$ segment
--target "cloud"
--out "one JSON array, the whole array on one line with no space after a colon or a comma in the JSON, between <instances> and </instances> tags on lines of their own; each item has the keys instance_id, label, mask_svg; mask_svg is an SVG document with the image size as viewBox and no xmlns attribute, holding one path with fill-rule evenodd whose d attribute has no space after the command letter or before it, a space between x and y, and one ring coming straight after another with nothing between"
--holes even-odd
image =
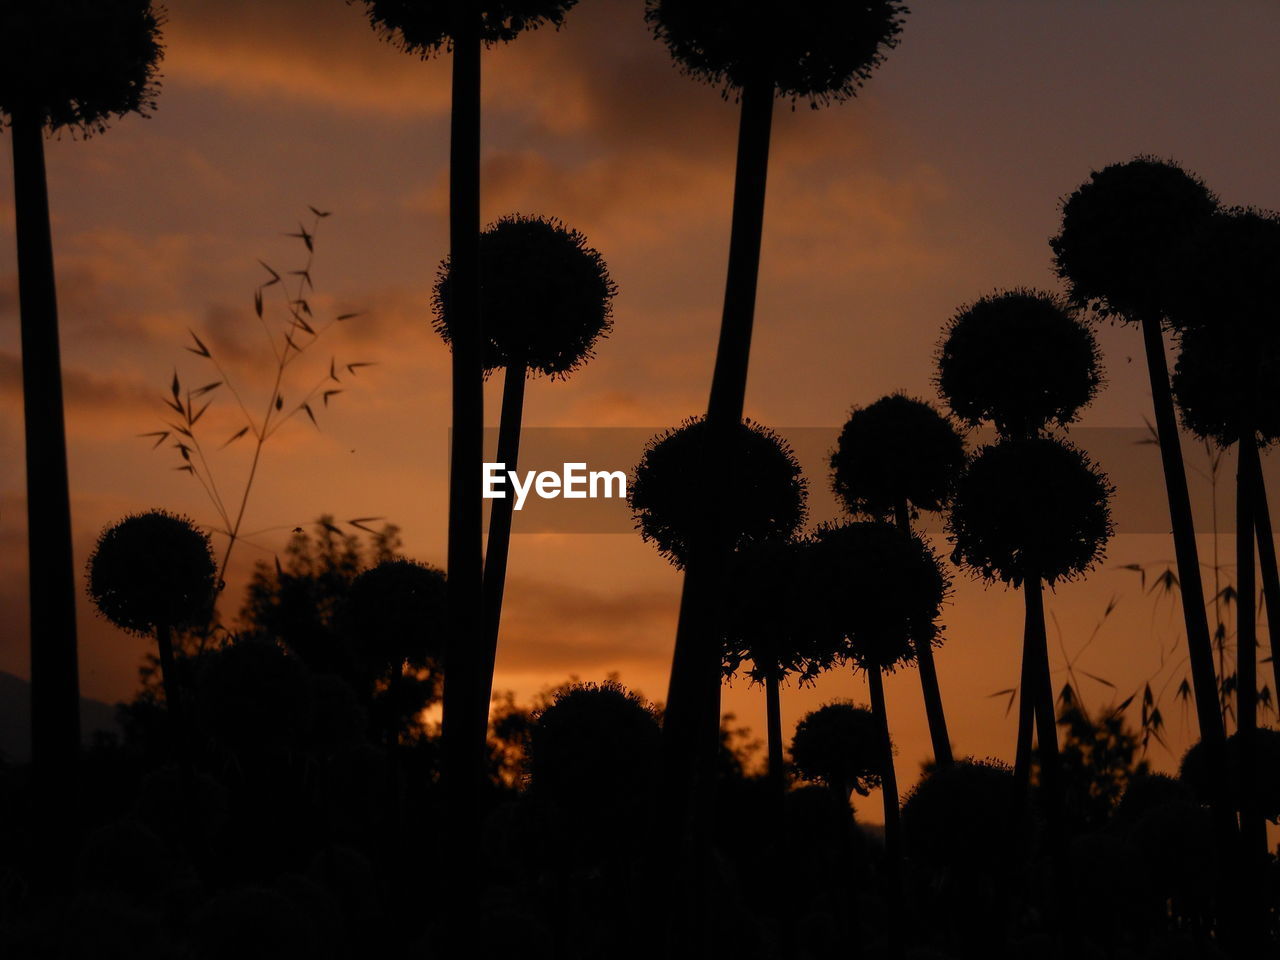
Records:
<instances>
[{"instance_id":1,"label":"cloud","mask_svg":"<svg viewBox=\"0 0 1280 960\"><path fill-rule=\"evenodd\" d=\"M157 391L136 380L106 376L78 367L64 367L62 374L64 402L69 414L68 420L79 423L88 418L114 417L119 414L133 416L156 413L159 407ZM0 396L15 406L15 412L22 401L22 357L16 352L0 349Z\"/></svg>"}]
</instances>

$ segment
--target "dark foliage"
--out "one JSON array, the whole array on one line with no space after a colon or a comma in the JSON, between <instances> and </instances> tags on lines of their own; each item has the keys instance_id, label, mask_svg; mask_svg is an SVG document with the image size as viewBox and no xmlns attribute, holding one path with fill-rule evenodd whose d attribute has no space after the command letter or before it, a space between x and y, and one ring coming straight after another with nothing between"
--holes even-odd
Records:
<instances>
[{"instance_id":1,"label":"dark foliage","mask_svg":"<svg viewBox=\"0 0 1280 960\"><path fill-rule=\"evenodd\" d=\"M907 7L891 0L796 0L788 4L764 6L745 5L734 0L646 0L646 18L683 70L694 77L718 87L740 89L756 77L771 82L779 95L793 99L808 99L813 106L852 98L898 41Z\"/></svg>"},{"instance_id":2,"label":"dark foliage","mask_svg":"<svg viewBox=\"0 0 1280 960\"><path fill-rule=\"evenodd\" d=\"M986 296L960 310L947 326L939 351L937 385L956 417L973 427L990 420L1002 434L1023 437L1051 425L1066 425L1076 420L1080 410L1092 400L1102 381L1100 352L1092 333L1059 297L1046 293L1022 288Z\"/></svg>"},{"instance_id":3,"label":"dark foliage","mask_svg":"<svg viewBox=\"0 0 1280 960\"><path fill-rule=\"evenodd\" d=\"M1010 828L1010 815L1014 805L1015 790L1012 769L999 761L962 758L950 766L934 768L906 796L902 809L903 832L908 860L916 864L933 869L1000 872L1008 868L1017 849L1018 832Z\"/></svg>"},{"instance_id":4,"label":"dark foliage","mask_svg":"<svg viewBox=\"0 0 1280 960\"><path fill-rule=\"evenodd\" d=\"M1102 316L1133 322L1145 315L1162 315L1168 307L1171 270L1188 240L1217 207L1217 198L1200 179L1172 162L1149 156L1140 156L1123 163L1113 164L1091 174L1089 179L1063 201L1061 232L1050 241L1058 275L1068 282L1071 300L1080 307L1088 307Z\"/></svg>"},{"instance_id":5,"label":"dark foliage","mask_svg":"<svg viewBox=\"0 0 1280 960\"><path fill-rule=\"evenodd\" d=\"M384 38L402 50L426 59L450 48L458 3L454 0L362 0L371 26ZM522 32L547 24L559 27L569 9L576 5L577 0L488 0L478 5L481 39L487 45L512 41Z\"/></svg>"},{"instance_id":6,"label":"dark foliage","mask_svg":"<svg viewBox=\"0 0 1280 960\"><path fill-rule=\"evenodd\" d=\"M815 631L823 640L827 658L853 661L859 668L890 670L915 660L917 644L939 642L939 610L950 589L950 579L926 542L917 535L906 535L895 527L881 522L851 522L820 527L816 534L809 590L810 604L806 616L813 617Z\"/></svg>"},{"instance_id":7,"label":"dark foliage","mask_svg":"<svg viewBox=\"0 0 1280 960\"><path fill-rule=\"evenodd\" d=\"M593 356L593 345L612 330L612 300L618 291L599 252L587 245L586 236L555 219L515 215L502 218L480 234L481 306L486 340L485 371L518 363L552 378L565 378ZM436 331L449 343L451 273L447 259L438 274L434 302Z\"/></svg>"},{"instance_id":8,"label":"dark foliage","mask_svg":"<svg viewBox=\"0 0 1280 960\"><path fill-rule=\"evenodd\" d=\"M793 764L800 776L807 780L824 784L846 797L853 791L864 797L881 783L883 765L881 732L872 711L848 701L838 701L823 706L802 718L797 725L790 749Z\"/></svg>"},{"instance_id":9,"label":"dark foliage","mask_svg":"<svg viewBox=\"0 0 1280 960\"><path fill-rule=\"evenodd\" d=\"M786 541L802 526L806 515L807 485L793 450L778 434L750 421L744 421L733 433L729 450L719 444L703 418L690 418L674 429L666 431L649 442L629 484L629 500L636 526L645 541L654 543L662 555L681 568L687 562L689 544L715 525L728 533L738 549L752 543Z\"/></svg>"},{"instance_id":10,"label":"dark foliage","mask_svg":"<svg viewBox=\"0 0 1280 960\"><path fill-rule=\"evenodd\" d=\"M160 32L162 13L150 0L41 0L0 4L0 111L10 117L25 111L53 130L68 128L86 135L105 130L110 119L155 109L159 86L157 70L162 51Z\"/></svg>"},{"instance_id":11,"label":"dark foliage","mask_svg":"<svg viewBox=\"0 0 1280 960\"><path fill-rule=\"evenodd\" d=\"M380 674L407 664L415 669L436 666L442 651L446 620L445 573L435 567L407 559L398 558L384 561L358 575L352 582L338 616L339 625L361 655Z\"/></svg>"},{"instance_id":12,"label":"dark foliage","mask_svg":"<svg viewBox=\"0 0 1280 960\"><path fill-rule=\"evenodd\" d=\"M254 752L269 755L283 752L297 745L310 728L312 719L312 690L304 666L271 641L245 639L230 643L208 657L200 672L197 702L201 727L219 744L236 753Z\"/></svg>"},{"instance_id":13,"label":"dark foliage","mask_svg":"<svg viewBox=\"0 0 1280 960\"><path fill-rule=\"evenodd\" d=\"M1252 349L1230 339L1226 331L1194 327L1180 334L1180 350L1171 380L1171 386L1183 425L1198 437L1211 440L1223 448L1234 445L1246 423L1266 446L1280 437L1280 395L1274 387L1280 377L1280 337L1268 336L1269 343L1254 341Z\"/></svg>"},{"instance_id":14,"label":"dark foliage","mask_svg":"<svg viewBox=\"0 0 1280 960\"><path fill-rule=\"evenodd\" d=\"M864 408L854 408L842 429L837 446L830 458L833 488L851 514L891 520L900 502L909 505L913 510L938 511L946 504L955 478L965 463L964 442L951 422L928 403L899 393L885 396Z\"/></svg>"},{"instance_id":15,"label":"dark foliage","mask_svg":"<svg viewBox=\"0 0 1280 960\"><path fill-rule=\"evenodd\" d=\"M969 567L985 579L1020 585L1026 570L1033 569L1046 583L1069 580L1091 569L1102 558L1113 531L1109 502L1114 491L1105 475L1077 447L1056 438L1037 437L1002 441L978 450L960 479L947 526L954 547L952 561Z\"/></svg>"},{"instance_id":16,"label":"dark foliage","mask_svg":"<svg viewBox=\"0 0 1280 960\"><path fill-rule=\"evenodd\" d=\"M1260 727L1254 733L1254 753L1251 779L1255 798L1263 815L1272 822L1280 822L1280 731ZM1210 773L1203 744L1198 742L1188 750L1181 761L1180 776L1202 803L1211 795ZM1233 802L1238 805L1243 795L1242 784L1242 750L1240 732L1228 737L1226 755L1229 791Z\"/></svg>"},{"instance_id":17,"label":"dark foliage","mask_svg":"<svg viewBox=\"0 0 1280 960\"><path fill-rule=\"evenodd\" d=\"M127 517L103 531L87 564L88 593L103 616L122 629L138 634L147 633L159 626L178 628L192 625L210 612L215 586L216 570L209 537L186 518L159 509Z\"/></svg>"},{"instance_id":18,"label":"dark foliage","mask_svg":"<svg viewBox=\"0 0 1280 960\"><path fill-rule=\"evenodd\" d=\"M1148 775L1147 760L1139 758L1140 740L1126 725L1123 712L1113 710L1094 720L1071 698L1059 713L1058 722L1063 732L1059 761L1059 768L1064 787L1066 813L1084 828L1099 829L1108 822L1133 778Z\"/></svg>"}]
</instances>

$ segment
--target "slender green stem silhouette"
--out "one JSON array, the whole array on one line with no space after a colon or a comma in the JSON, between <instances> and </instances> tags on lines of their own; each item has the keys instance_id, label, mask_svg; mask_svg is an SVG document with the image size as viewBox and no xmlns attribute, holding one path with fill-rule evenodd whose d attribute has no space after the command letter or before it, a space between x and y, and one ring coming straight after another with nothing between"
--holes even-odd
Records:
<instances>
[{"instance_id":1,"label":"slender green stem silhouette","mask_svg":"<svg viewBox=\"0 0 1280 960\"><path fill-rule=\"evenodd\" d=\"M1255 560L1256 525L1254 510L1256 478L1260 471L1256 435L1251 426L1241 431L1238 442L1237 485L1236 491L1237 643L1237 726L1240 743L1239 759L1241 800L1240 821L1246 864L1253 868L1264 862L1268 852L1265 821L1259 810L1255 769L1257 730L1257 631L1256 616L1257 582ZM1249 891L1263 881L1262 875L1249 870L1242 879L1242 888ZM1246 917L1256 917L1259 904L1246 912Z\"/></svg>"},{"instance_id":2,"label":"slender green stem silhouette","mask_svg":"<svg viewBox=\"0 0 1280 960\"><path fill-rule=\"evenodd\" d=\"M767 776L776 799L780 798L785 792L786 787L785 780L780 694L780 680L777 672L769 671L765 678L767 741Z\"/></svg>"},{"instance_id":3,"label":"slender green stem silhouette","mask_svg":"<svg viewBox=\"0 0 1280 960\"><path fill-rule=\"evenodd\" d=\"M903 903L902 842L899 798L883 683L883 671L879 666L871 665L866 670L872 712L877 721L882 769L881 791L884 820L886 856L889 873L889 903L892 914L887 925L891 955L900 956L903 952L901 922L904 918Z\"/></svg>"},{"instance_id":4,"label":"slender green stem silhouette","mask_svg":"<svg viewBox=\"0 0 1280 960\"><path fill-rule=\"evenodd\" d=\"M1274 537L1270 519L1267 493L1260 458L1255 457L1252 462L1253 474L1251 482L1254 498L1254 519L1257 536L1258 559L1263 583L1263 592L1267 615L1269 643L1273 674L1273 692L1280 698L1280 573L1278 569Z\"/></svg>"}]
</instances>

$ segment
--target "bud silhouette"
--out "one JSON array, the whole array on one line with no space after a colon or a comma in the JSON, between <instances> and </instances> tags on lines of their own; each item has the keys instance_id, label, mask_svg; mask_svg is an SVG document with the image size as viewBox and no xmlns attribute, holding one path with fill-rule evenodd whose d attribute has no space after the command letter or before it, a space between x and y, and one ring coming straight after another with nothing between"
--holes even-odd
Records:
<instances>
[{"instance_id":1,"label":"bud silhouette","mask_svg":"<svg viewBox=\"0 0 1280 960\"><path fill-rule=\"evenodd\" d=\"M101 614L121 629L140 635L154 633L158 645L165 699L176 731L183 707L173 651L173 631L195 625L208 613L216 582L216 568L208 535L196 528L189 519L157 509L127 517L103 530L88 561L87 591Z\"/></svg>"},{"instance_id":2,"label":"bud silhouette","mask_svg":"<svg viewBox=\"0 0 1280 960\"><path fill-rule=\"evenodd\" d=\"M833 489L851 515L895 520L902 531L910 532L911 517L921 511L940 511L945 505L956 477L965 462L964 442L951 422L928 404L899 393L881 398L866 408L855 408L843 428L836 449L830 459ZM921 682L936 762L945 765L953 760L931 644L924 644L917 650Z\"/></svg>"},{"instance_id":3,"label":"bud silhouette","mask_svg":"<svg viewBox=\"0 0 1280 960\"><path fill-rule=\"evenodd\" d=\"M617 291L601 253L588 246L584 235L555 219L515 215L502 218L480 234L481 312L484 322L486 372L505 366L505 373L497 457L508 472L517 470L526 375L529 371L562 380L593 356L594 345L612 329L612 301ZM493 499L484 566L484 641L478 655L478 676L487 718L499 632L515 499L509 493L504 499ZM453 273L447 260L442 266L435 289L435 329L448 343L451 339Z\"/></svg>"},{"instance_id":4,"label":"bud silhouette","mask_svg":"<svg viewBox=\"0 0 1280 960\"><path fill-rule=\"evenodd\" d=\"M154 109L157 63L160 58L159 15L148 0L44 0L0 4L0 114L7 118L12 137L15 239L18 260L27 509L30 628L32 756L37 788L53 804L58 796L71 796L68 778L80 743L79 694L74 596L76 592L67 470L56 287L43 140L45 129L85 135L104 131L110 119Z\"/></svg>"},{"instance_id":5,"label":"bud silhouette","mask_svg":"<svg viewBox=\"0 0 1280 960\"><path fill-rule=\"evenodd\" d=\"M681 68L692 77L736 93L741 102L725 297L706 420L718 444L728 446L743 417L759 266L774 97L808 100L813 107L850 98L898 40L906 7L888 0L854 4L807 0L767 8L724 0L646 0L646 20ZM712 782L714 726L719 716L719 684L712 685L717 650L704 639L719 633L723 583L734 544L731 537L710 528L685 576L664 724L673 817L685 823L699 782Z\"/></svg>"},{"instance_id":6,"label":"bud silhouette","mask_svg":"<svg viewBox=\"0 0 1280 960\"><path fill-rule=\"evenodd\" d=\"M792 761L799 775L807 780L825 784L846 803L853 791L864 797L873 789L881 785L884 769L884 758L879 725L871 710L855 705L850 701L835 701L807 714L798 722L791 744Z\"/></svg>"},{"instance_id":7,"label":"bud silhouette","mask_svg":"<svg viewBox=\"0 0 1280 960\"><path fill-rule=\"evenodd\" d=\"M1017 288L985 297L961 309L948 325L939 351L937 385L955 415L971 427L990 420L1004 436L1028 436L1050 426L1063 426L1076 421L1079 411L1092 400L1102 381L1099 350L1092 332L1076 318L1067 304L1052 294Z\"/></svg>"},{"instance_id":8,"label":"bud silhouette","mask_svg":"<svg viewBox=\"0 0 1280 960\"><path fill-rule=\"evenodd\" d=\"M650 441L629 485L629 501L638 530L645 541L654 543L661 554L682 569L689 561L691 546L713 523L721 525L730 543L738 549L757 543L787 541L802 525L806 515L807 485L792 449L776 432L747 420L732 433L732 444L727 450L716 445L706 418L690 418L674 429L666 431Z\"/></svg>"},{"instance_id":9,"label":"bud silhouette","mask_svg":"<svg viewBox=\"0 0 1280 960\"><path fill-rule=\"evenodd\" d=\"M1050 241L1058 275L1067 281L1072 302L1104 315L1141 326L1172 529L1199 728L1216 755L1221 753L1225 736L1221 712L1191 507L1165 357L1162 321L1171 303L1170 278L1186 246L1217 209L1218 201L1203 181L1174 164L1146 155L1093 172L1088 180L1063 201L1061 232ZM1213 806L1223 837L1234 830L1221 797Z\"/></svg>"}]
</instances>

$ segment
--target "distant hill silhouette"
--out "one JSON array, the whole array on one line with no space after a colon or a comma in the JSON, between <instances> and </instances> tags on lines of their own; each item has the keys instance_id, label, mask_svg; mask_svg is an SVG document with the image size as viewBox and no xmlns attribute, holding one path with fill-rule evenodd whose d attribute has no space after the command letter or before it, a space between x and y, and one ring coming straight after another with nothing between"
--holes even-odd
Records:
<instances>
[{"instance_id":1,"label":"distant hill silhouette","mask_svg":"<svg viewBox=\"0 0 1280 960\"><path fill-rule=\"evenodd\" d=\"M30 682L20 677L0 670L0 757L10 762L26 763L30 754ZM115 717L115 706L96 700L80 697L81 736L86 743L97 730L119 734L120 730Z\"/></svg>"}]
</instances>

